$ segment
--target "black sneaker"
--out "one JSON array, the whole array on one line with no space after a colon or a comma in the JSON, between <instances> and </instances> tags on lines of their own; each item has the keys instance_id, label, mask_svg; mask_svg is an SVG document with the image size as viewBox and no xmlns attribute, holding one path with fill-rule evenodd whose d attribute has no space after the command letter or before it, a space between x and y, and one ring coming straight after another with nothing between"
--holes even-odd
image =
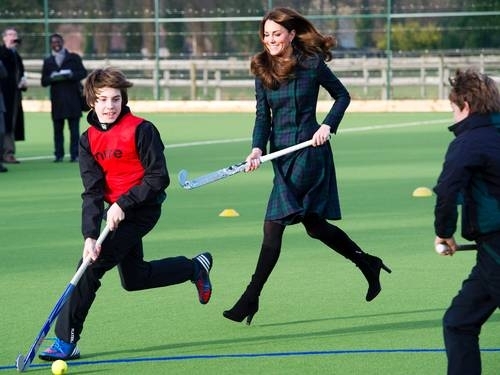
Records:
<instances>
[{"instance_id":1,"label":"black sneaker","mask_svg":"<svg viewBox=\"0 0 500 375\"><path fill-rule=\"evenodd\" d=\"M210 253L206 252L201 254L192 259L194 260L195 268L194 277L192 281L195 285L197 289L199 298L199 302L202 304L207 304L210 300L212 291L212 287L209 276L209 273L212 267L213 263L212 257Z\"/></svg>"}]
</instances>

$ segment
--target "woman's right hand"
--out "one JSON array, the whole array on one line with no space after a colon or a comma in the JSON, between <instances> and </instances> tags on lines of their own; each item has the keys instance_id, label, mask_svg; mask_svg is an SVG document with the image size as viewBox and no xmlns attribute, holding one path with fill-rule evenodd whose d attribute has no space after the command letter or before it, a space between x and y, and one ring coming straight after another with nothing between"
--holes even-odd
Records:
<instances>
[{"instance_id":1,"label":"woman's right hand","mask_svg":"<svg viewBox=\"0 0 500 375\"><path fill-rule=\"evenodd\" d=\"M255 171L258 167L259 168L261 162L260 159L262 155L262 151L258 148L253 148L251 152L247 157L245 161L246 161L246 165L245 172Z\"/></svg>"}]
</instances>

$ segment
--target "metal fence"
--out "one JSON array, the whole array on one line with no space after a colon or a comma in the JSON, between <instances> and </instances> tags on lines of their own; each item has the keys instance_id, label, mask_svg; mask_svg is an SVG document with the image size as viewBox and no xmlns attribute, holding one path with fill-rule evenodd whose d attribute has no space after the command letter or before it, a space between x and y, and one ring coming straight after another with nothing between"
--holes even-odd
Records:
<instances>
[{"instance_id":1,"label":"metal fence","mask_svg":"<svg viewBox=\"0 0 500 375\"><path fill-rule=\"evenodd\" d=\"M488 49L497 48L500 42L500 0L460 3L449 0L433 2L418 0L412 2L391 0L356 0L348 2L333 2L305 0L238 0L218 3L199 0L187 2L180 0L146 0L139 2L127 0L114 0L95 2L80 0L5 0L0 15L0 26L18 26L24 39L20 53L27 61L31 84L36 84L39 62L30 59L42 59L49 51L48 36L53 32L58 32L65 36L66 48L82 55L89 69L110 63L124 70L140 90L133 91L149 99L240 99L253 98L253 82L248 70L248 58L261 48L257 33L259 23L266 10L274 6L291 6L302 11L323 33L335 35L340 42L332 67L349 88L354 97L380 99L419 98L441 98L446 95L446 84L449 67L477 65L487 73L497 76L496 69L480 59L491 59ZM38 87L25 95L47 95ZM451 59L456 52L464 58L456 63ZM406 58L410 52L420 57L413 59ZM498 48L491 55L500 54ZM454 49L450 55L446 49ZM402 50L406 57L399 55Z\"/></svg>"},{"instance_id":2,"label":"metal fence","mask_svg":"<svg viewBox=\"0 0 500 375\"><path fill-rule=\"evenodd\" d=\"M388 92L392 99L446 99L448 94L448 79L457 68L475 67L500 82L500 54L480 54L471 56L442 56L396 57L392 59L390 68L386 59L377 57L345 58L335 59L329 63L331 68L347 87L355 99L388 99ZM87 70L109 66L117 67L124 71L137 89L131 93L131 98L141 99L184 100L246 100L254 98L254 80L249 71L249 61L236 59L216 60L203 59L183 60L160 60L159 63L153 60L123 60L84 60ZM40 87L41 60L24 60L30 88Z\"/></svg>"}]
</instances>

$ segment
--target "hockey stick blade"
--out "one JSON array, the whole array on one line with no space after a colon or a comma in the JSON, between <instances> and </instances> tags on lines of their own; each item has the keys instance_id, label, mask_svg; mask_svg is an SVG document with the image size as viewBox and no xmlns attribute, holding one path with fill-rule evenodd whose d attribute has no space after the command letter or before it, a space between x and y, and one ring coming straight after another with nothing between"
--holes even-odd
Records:
<instances>
[{"instance_id":1,"label":"hockey stick blade","mask_svg":"<svg viewBox=\"0 0 500 375\"><path fill-rule=\"evenodd\" d=\"M187 180L188 172L185 170L181 170L178 175L178 179L180 184L184 189L189 190L223 179L241 172L245 170L246 163L245 161L237 163L208 174L199 177L192 180ZM275 159L282 156L307 147L312 146L312 140L309 140L289 147L263 156L260 159L261 163Z\"/></svg>"},{"instance_id":2,"label":"hockey stick blade","mask_svg":"<svg viewBox=\"0 0 500 375\"><path fill-rule=\"evenodd\" d=\"M191 189L191 182L187 180L188 174L187 170L181 170L178 174L178 181L181 186L182 187L186 189Z\"/></svg>"},{"instance_id":3,"label":"hockey stick blade","mask_svg":"<svg viewBox=\"0 0 500 375\"><path fill-rule=\"evenodd\" d=\"M91 262L90 256L86 257L67 286L48 317L30 348L25 357L20 353L16 359L16 367L18 372L23 372L28 369L35 357L38 350L51 328L52 324L59 314L67 300L68 300L86 269ZM96 246L102 244L109 232L109 228L106 226L102 231L96 242Z\"/></svg>"},{"instance_id":4,"label":"hockey stick blade","mask_svg":"<svg viewBox=\"0 0 500 375\"><path fill-rule=\"evenodd\" d=\"M192 189L211 183L215 182L222 179L244 171L246 162L242 162L221 169L216 171L199 177L192 180L187 180L188 172L185 170L181 170L178 175L178 179L180 184L184 189L188 190Z\"/></svg>"}]
</instances>

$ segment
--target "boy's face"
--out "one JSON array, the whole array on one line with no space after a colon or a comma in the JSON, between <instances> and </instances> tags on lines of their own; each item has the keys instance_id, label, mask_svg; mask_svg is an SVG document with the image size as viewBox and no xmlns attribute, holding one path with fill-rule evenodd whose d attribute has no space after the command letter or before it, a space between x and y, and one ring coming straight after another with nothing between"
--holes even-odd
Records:
<instances>
[{"instance_id":1,"label":"boy's face","mask_svg":"<svg viewBox=\"0 0 500 375\"><path fill-rule=\"evenodd\" d=\"M466 118L469 114L470 113L469 106L467 102L464 103L464 108L460 109L455 103L451 102L451 106L455 123L459 122Z\"/></svg>"},{"instance_id":2,"label":"boy's face","mask_svg":"<svg viewBox=\"0 0 500 375\"><path fill-rule=\"evenodd\" d=\"M122 98L120 89L112 88L108 87L104 87L97 92L97 99L94 106L95 113L97 114L98 118L101 123L113 123L117 119L121 112L122 106Z\"/></svg>"}]
</instances>

